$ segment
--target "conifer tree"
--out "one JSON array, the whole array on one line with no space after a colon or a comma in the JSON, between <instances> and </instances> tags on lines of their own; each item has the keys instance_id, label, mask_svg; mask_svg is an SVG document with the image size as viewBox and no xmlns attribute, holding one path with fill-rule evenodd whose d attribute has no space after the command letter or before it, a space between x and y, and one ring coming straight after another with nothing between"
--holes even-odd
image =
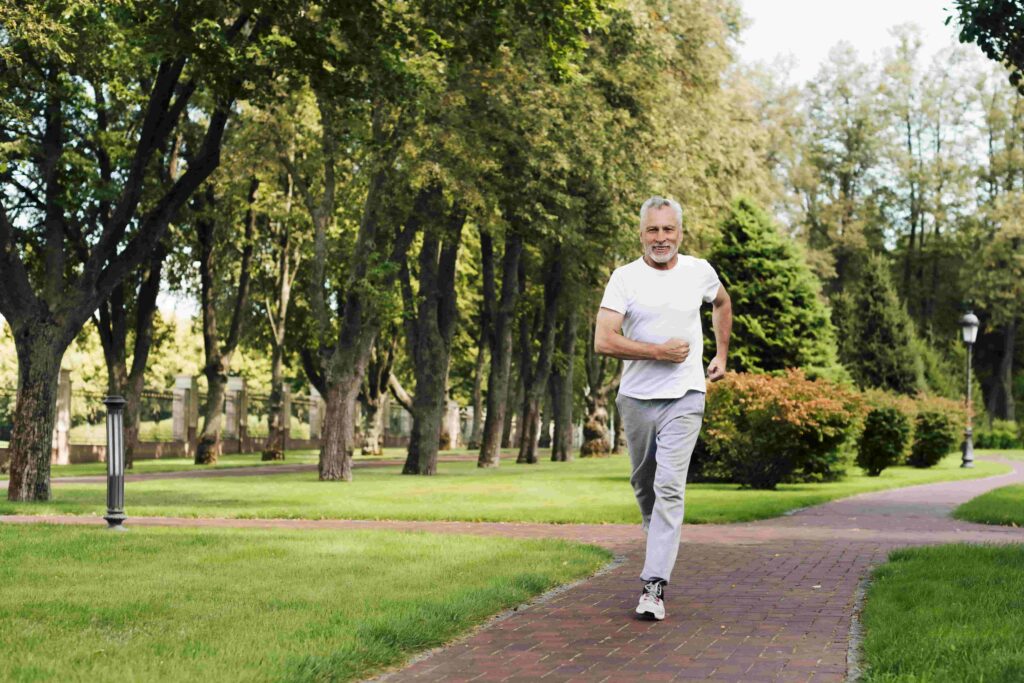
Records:
<instances>
[{"instance_id":1,"label":"conifer tree","mask_svg":"<svg viewBox=\"0 0 1024 683\"><path fill-rule=\"evenodd\" d=\"M769 371L798 367L815 374L833 377L844 374L838 362L835 336L828 310L820 296L820 283L810 269L799 246L782 235L770 217L750 199L742 198L735 202L721 227L721 239L708 257L732 298L734 317L729 364L731 369L742 371Z\"/></svg>"},{"instance_id":2,"label":"conifer tree","mask_svg":"<svg viewBox=\"0 0 1024 683\"><path fill-rule=\"evenodd\" d=\"M849 292L838 296L834 302L833 320L841 340L839 348L840 358L861 388L872 387L886 389L910 395L919 388L917 360L914 350L916 336L912 321L897 294L887 265L882 256L873 256L866 259L856 283Z\"/></svg>"}]
</instances>

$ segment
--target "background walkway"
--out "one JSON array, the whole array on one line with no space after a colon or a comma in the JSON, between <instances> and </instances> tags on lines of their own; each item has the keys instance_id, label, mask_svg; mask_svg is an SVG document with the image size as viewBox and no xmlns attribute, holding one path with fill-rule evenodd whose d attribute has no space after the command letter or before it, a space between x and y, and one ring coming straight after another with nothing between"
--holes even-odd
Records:
<instances>
[{"instance_id":1,"label":"background walkway","mask_svg":"<svg viewBox=\"0 0 1024 683\"><path fill-rule=\"evenodd\" d=\"M636 576L642 563L643 539L638 527L623 525L570 525L322 520L270 520L130 518L133 525L218 526L265 528L385 529L530 537L557 537L599 544L614 550L624 562L611 570L502 617L452 645L420 657L410 666L380 678L387 681L746 681L844 681L847 673L851 630L859 589L871 566L884 561L889 551L900 546L955 542L1024 542L1024 529L970 524L947 517L952 508L990 489L1024 481L1024 463L1016 461L1010 474L978 480L941 483L859 495L797 512L784 517L745 524L686 526L674 583L667 589L668 618L663 622L641 622L631 618L640 586ZM0 519L9 522L51 522L96 524L96 518L72 517L9 516Z\"/></svg>"}]
</instances>

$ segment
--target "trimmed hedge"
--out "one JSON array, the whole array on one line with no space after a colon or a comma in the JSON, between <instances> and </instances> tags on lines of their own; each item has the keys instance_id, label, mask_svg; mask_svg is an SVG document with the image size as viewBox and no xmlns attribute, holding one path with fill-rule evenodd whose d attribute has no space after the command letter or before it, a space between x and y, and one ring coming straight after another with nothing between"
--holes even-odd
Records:
<instances>
[{"instance_id":1,"label":"trimmed hedge","mask_svg":"<svg viewBox=\"0 0 1024 683\"><path fill-rule=\"evenodd\" d=\"M863 429L857 443L857 465L864 469L869 476L878 476L883 470L900 462L909 439L911 423L905 414L895 407L873 408L866 416Z\"/></svg>"},{"instance_id":2,"label":"trimmed hedge","mask_svg":"<svg viewBox=\"0 0 1024 683\"><path fill-rule=\"evenodd\" d=\"M956 440L953 422L946 414L939 412L927 411L918 413L915 422L914 438L908 463L914 467L925 468L933 466L952 450Z\"/></svg>"},{"instance_id":3,"label":"trimmed hedge","mask_svg":"<svg viewBox=\"0 0 1024 683\"><path fill-rule=\"evenodd\" d=\"M903 464L913 456L915 466L927 467L939 461L955 444L957 430L964 426L963 406L954 400L925 396L909 397L873 389L862 392L822 378L811 380L800 369L770 374L732 373L708 388L704 428L691 459L688 482L730 482L753 488L773 489L780 483L834 481L844 476L846 467L855 461L872 476L893 465Z\"/></svg>"},{"instance_id":4,"label":"trimmed hedge","mask_svg":"<svg viewBox=\"0 0 1024 683\"><path fill-rule=\"evenodd\" d=\"M1022 442L1017 423L1010 420L993 420L990 426L979 429L974 436L974 445L978 448L1005 449L1022 448Z\"/></svg>"}]
</instances>

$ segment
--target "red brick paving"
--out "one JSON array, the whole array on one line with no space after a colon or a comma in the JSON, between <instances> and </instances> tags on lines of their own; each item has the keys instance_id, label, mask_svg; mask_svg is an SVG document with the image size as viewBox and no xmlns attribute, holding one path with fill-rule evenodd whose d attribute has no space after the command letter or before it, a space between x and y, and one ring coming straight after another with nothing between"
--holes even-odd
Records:
<instances>
[{"instance_id":1,"label":"red brick paving","mask_svg":"<svg viewBox=\"0 0 1024 683\"><path fill-rule=\"evenodd\" d=\"M1011 462L1014 473L985 479L936 484L865 494L802 510L788 516L746 524L686 526L674 583L667 590L668 619L659 623L635 621L631 616L640 585L636 575L642 563L643 537L638 527L623 525L561 525L439 522L383 522L336 520L267 520L132 518L129 524L152 525L324 529L384 529L530 537L554 537L594 543L610 548L626 561L620 566L529 606L380 679L387 681L745 681L845 681L850 629L858 586L871 568L896 547L951 542L1024 542L1024 529L978 525L950 519L950 509L988 490L1024 480L1024 462ZM97 519L80 517L10 516L0 521L96 524Z\"/></svg>"}]
</instances>

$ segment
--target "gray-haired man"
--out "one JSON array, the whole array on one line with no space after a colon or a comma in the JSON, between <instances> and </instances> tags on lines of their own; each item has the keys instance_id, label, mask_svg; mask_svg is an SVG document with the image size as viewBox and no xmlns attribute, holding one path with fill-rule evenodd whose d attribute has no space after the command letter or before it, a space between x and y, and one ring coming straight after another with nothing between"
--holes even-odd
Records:
<instances>
[{"instance_id":1,"label":"gray-haired man","mask_svg":"<svg viewBox=\"0 0 1024 683\"><path fill-rule=\"evenodd\" d=\"M594 343L596 352L625 360L616 406L623 421L632 463L631 483L639 505L647 538L645 565L640 576L645 585L635 612L642 618L665 619L664 586L670 581L678 550L684 513L684 491L690 458L702 424L706 383L701 355L703 336L700 315L701 303L712 303L717 353L708 366L708 379L716 381L724 377L732 319L730 298L708 261L677 253L681 241L682 211L678 202L654 196L643 203L640 213L640 236L644 250L643 257L615 270L606 288L598 315Z\"/></svg>"}]
</instances>

